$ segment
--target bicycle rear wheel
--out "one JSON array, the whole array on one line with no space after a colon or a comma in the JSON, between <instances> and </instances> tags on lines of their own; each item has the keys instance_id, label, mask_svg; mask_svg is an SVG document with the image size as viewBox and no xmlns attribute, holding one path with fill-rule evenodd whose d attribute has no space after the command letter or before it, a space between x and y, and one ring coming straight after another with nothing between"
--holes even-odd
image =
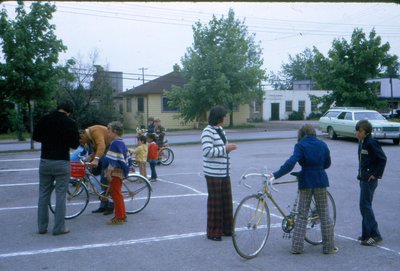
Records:
<instances>
[{"instance_id":1,"label":"bicycle rear wheel","mask_svg":"<svg viewBox=\"0 0 400 271\"><path fill-rule=\"evenodd\" d=\"M126 213L129 214L133 214L137 213L141 211L146 207L150 200L152 190L151 185L148 180L144 177L138 174L129 174L123 181L122 193L124 198Z\"/></svg>"},{"instance_id":2,"label":"bicycle rear wheel","mask_svg":"<svg viewBox=\"0 0 400 271\"><path fill-rule=\"evenodd\" d=\"M89 195L88 190L86 186L82 180L70 179L67 190L66 201L66 210L65 219L71 219L76 217L83 213L87 206L89 202ZM56 212L55 211L56 195L55 188L52 192L50 200L49 208L52 213Z\"/></svg>"},{"instance_id":3,"label":"bicycle rear wheel","mask_svg":"<svg viewBox=\"0 0 400 271\"><path fill-rule=\"evenodd\" d=\"M251 195L246 197L241 201L234 214L234 223L232 239L235 250L242 257L248 259L254 258L261 252L267 241L270 229L270 215L268 206L259 195Z\"/></svg>"},{"instance_id":4,"label":"bicycle rear wheel","mask_svg":"<svg viewBox=\"0 0 400 271\"><path fill-rule=\"evenodd\" d=\"M320 218L317 212L316 204L314 198L312 198L308 217L307 222L307 226L306 230L305 241L311 244L316 245L322 244L321 223ZM336 208L334 200L330 193L327 190L327 198L329 217L330 221L332 221L334 226L336 222Z\"/></svg>"},{"instance_id":5,"label":"bicycle rear wheel","mask_svg":"<svg viewBox=\"0 0 400 271\"><path fill-rule=\"evenodd\" d=\"M165 149L160 150L159 155L159 160L162 165L169 165L173 162L174 158L174 154L172 150L168 148L163 148Z\"/></svg>"}]
</instances>

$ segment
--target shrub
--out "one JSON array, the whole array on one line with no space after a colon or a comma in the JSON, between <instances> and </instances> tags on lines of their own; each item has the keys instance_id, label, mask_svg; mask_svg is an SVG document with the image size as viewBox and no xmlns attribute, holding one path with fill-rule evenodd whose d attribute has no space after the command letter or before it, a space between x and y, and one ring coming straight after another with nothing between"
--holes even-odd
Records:
<instances>
[{"instance_id":1,"label":"shrub","mask_svg":"<svg viewBox=\"0 0 400 271\"><path fill-rule=\"evenodd\" d=\"M300 112L294 111L293 112L289 114L288 119L289 120L304 120L304 112Z\"/></svg>"}]
</instances>

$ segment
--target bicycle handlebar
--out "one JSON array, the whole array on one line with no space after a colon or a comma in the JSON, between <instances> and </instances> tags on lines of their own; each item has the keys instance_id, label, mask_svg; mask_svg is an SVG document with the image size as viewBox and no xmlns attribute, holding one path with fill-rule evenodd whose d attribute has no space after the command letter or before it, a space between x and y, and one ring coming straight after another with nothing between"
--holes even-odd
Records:
<instances>
[{"instance_id":1,"label":"bicycle handlebar","mask_svg":"<svg viewBox=\"0 0 400 271\"><path fill-rule=\"evenodd\" d=\"M250 189L251 187L245 180L249 177L255 176L259 176L266 179L262 182L265 182L267 186L267 187L276 192L280 192L275 188L274 189L274 185L285 184L293 183L298 182L298 180L284 181L279 182L275 182L275 178L270 175L272 174L264 173L249 173L241 176L241 178L239 182L239 184L242 184L242 182L244 186Z\"/></svg>"}]
</instances>

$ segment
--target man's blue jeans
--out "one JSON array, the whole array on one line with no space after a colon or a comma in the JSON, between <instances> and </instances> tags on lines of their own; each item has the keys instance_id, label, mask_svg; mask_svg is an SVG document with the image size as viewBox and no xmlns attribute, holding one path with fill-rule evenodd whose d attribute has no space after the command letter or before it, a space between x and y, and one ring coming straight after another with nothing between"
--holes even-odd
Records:
<instances>
[{"instance_id":1,"label":"man's blue jeans","mask_svg":"<svg viewBox=\"0 0 400 271\"><path fill-rule=\"evenodd\" d=\"M369 181L360 180L360 200L359 205L362 218L362 237L361 235L362 240L367 240L371 237L376 238L382 238L378 229L378 224L375 217L372 207L372 203L375 190L379 184L377 179Z\"/></svg>"}]
</instances>

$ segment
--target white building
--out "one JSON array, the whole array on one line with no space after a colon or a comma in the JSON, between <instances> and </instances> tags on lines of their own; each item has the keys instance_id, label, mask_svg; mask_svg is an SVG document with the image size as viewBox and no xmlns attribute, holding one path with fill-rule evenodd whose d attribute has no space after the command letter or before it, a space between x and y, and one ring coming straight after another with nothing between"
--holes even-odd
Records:
<instances>
[{"instance_id":1,"label":"white building","mask_svg":"<svg viewBox=\"0 0 400 271\"><path fill-rule=\"evenodd\" d=\"M313 112L318 112L318 105L311 102L310 95L321 97L329 93L329 91L321 90L265 90L265 97L263 105L263 120L286 120L293 111L304 112L304 116L305 118Z\"/></svg>"}]
</instances>

